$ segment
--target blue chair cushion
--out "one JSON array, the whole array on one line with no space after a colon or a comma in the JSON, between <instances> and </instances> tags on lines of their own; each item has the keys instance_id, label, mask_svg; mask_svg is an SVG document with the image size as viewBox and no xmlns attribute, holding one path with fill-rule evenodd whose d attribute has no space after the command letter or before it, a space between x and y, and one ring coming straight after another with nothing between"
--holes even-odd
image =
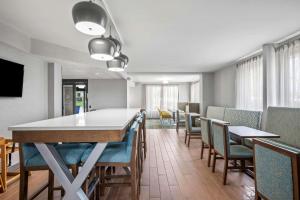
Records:
<instances>
[{"instance_id":1,"label":"blue chair cushion","mask_svg":"<svg viewBox=\"0 0 300 200\"><path fill-rule=\"evenodd\" d=\"M87 143L65 143L63 144L59 144L55 145L55 147L61 157L65 163L65 164L70 165L78 164L81 162L81 158L86 149L92 146L91 144ZM25 160L25 167L40 167L47 166L46 162L45 162L40 153L37 153L30 158Z\"/></svg>"},{"instance_id":2,"label":"blue chair cushion","mask_svg":"<svg viewBox=\"0 0 300 200\"><path fill-rule=\"evenodd\" d=\"M253 156L253 150L252 150L249 148L245 146L241 145L234 145L230 146L230 153L229 157L232 158L252 158Z\"/></svg>"},{"instance_id":3,"label":"blue chair cushion","mask_svg":"<svg viewBox=\"0 0 300 200\"><path fill-rule=\"evenodd\" d=\"M190 131L190 133L199 133L200 135L201 131L201 128L199 127L192 127Z\"/></svg>"},{"instance_id":4,"label":"blue chair cushion","mask_svg":"<svg viewBox=\"0 0 300 200\"><path fill-rule=\"evenodd\" d=\"M238 144L233 140L229 139L229 144L231 145L233 145Z\"/></svg>"}]
</instances>

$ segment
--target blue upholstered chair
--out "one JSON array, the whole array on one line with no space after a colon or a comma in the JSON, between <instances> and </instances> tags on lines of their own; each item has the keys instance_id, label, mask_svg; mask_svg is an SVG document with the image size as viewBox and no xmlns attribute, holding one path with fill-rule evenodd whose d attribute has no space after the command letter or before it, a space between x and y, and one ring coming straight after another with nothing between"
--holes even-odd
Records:
<instances>
[{"instance_id":1,"label":"blue upholstered chair","mask_svg":"<svg viewBox=\"0 0 300 200\"><path fill-rule=\"evenodd\" d=\"M139 181L139 171L138 144L138 132L140 132L140 128L139 123L140 119L138 117L133 123L129 129L126 134L127 136L124 141L120 142L112 142L108 143L106 147L96 163L96 167L100 170L100 195L104 194L105 187L110 187L116 185L116 184L121 185L131 185L131 195L134 200L138 199ZM126 171L131 173L124 175L110 175L105 173L107 167L121 167L125 169L129 168L131 169ZM130 183L115 183L117 182L111 183L107 182L106 180L116 178L124 178L126 177L130 177ZM80 160L84 163L92 151L93 147L92 147L87 149Z\"/></svg>"},{"instance_id":2,"label":"blue upholstered chair","mask_svg":"<svg viewBox=\"0 0 300 200\"><path fill-rule=\"evenodd\" d=\"M48 184L42 187L40 191L33 195L34 197L41 193L41 192L48 187L48 199L53 199L53 194L54 176L52 172L50 171L48 166L34 144L30 144L26 143L20 145L20 191L19 196L20 194L20 199L27 199L28 193L28 176L30 171L49 170L49 177ZM81 158L86 149L90 147L92 144L84 143L66 143L62 144L50 144L55 147L62 159L68 167L72 170L72 175L76 176L78 171L78 167L81 161Z\"/></svg>"},{"instance_id":3,"label":"blue upholstered chair","mask_svg":"<svg viewBox=\"0 0 300 200\"><path fill-rule=\"evenodd\" d=\"M187 141L188 140L187 146L189 147L190 145L190 140L193 139L201 139L201 128L199 127L193 127L192 124L192 116L188 113L185 114L185 119L186 123L185 124L186 128L185 133L185 144Z\"/></svg>"},{"instance_id":4,"label":"blue upholstered chair","mask_svg":"<svg viewBox=\"0 0 300 200\"><path fill-rule=\"evenodd\" d=\"M213 146L213 142L212 125L212 119L207 118L203 117L200 117L201 127L202 142L201 149L201 154L200 158L203 159L203 155L205 147L206 148L208 148L208 167L210 167L211 159L211 155L213 155L213 151L214 147ZM235 142L230 139L229 140L229 144L232 145L236 144ZM223 123L227 124L226 122Z\"/></svg>"},{"instance_id":5,"label":"blue upholstered chair","mask_svg":"<svg viewBox=\"0 0 300 200\"><path fill-rule=\"evenodd\" d=\"M230 138L228 132L228 125L212 121L213 141L214 150L213 157L213 165L212 169L213 173L215 171L216 159L222 157L220 158L224 158L224 163L223 182L224 186L226 184L227 174L227 170L230 169L246 169L245 164L245 160L252 160L253 158L253 151L247 147L242 145L230 145ZM229 160L234 160L232 161L240 160L241 162L241 166L229 166Z\"/></svg>"},{"instance_id":6,"label":"blue upholstered chair","mask_svg":"<svg viewBox=\"0 0 300 200\"><path fill-rule=\"evenodd\" d=\"M208 167L210 167L211 157L213 148L211 130L211 120L207 118L201 117L200 116L201 130L202 140L201 151L200 155L201 153L200 159L203 159L204 148L208 148Z\"/></svg>"},{"instance_id":7,"label":"blue upholstered chair","mask_svg":"<svg viewBox=\"0 0 300 200\"><path fill-rule=\"evenodd\" d=\"M266 125L265 130L279 135L281 138L269 140L254 140L255 165L256 177L256 199L264 198L265 199L300 199L299 190L299 178L298 170L299 172L300 137L299 133L300 127L299 118L300 120L300 108L272 107L268 107Z\"/></svg>"},{"instance_id":8,"label":"blue upholstered chair","mask_svg":"<svg viewBox=\"0 0 300 200\"><path fill-rule=\"evenodd\" d=\"M255 187L256 199L285 200L291 200L300 199L299 188L300 181L299 177L300 157L300 149L279 143L275 141L270 140L254 139L255 177Z\"/></svg>"}]
</instances>

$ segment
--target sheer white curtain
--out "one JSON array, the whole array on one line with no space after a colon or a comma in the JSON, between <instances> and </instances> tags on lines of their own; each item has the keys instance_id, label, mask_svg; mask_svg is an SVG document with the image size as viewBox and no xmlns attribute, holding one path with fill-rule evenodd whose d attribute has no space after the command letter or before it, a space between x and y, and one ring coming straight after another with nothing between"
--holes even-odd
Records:
<instances>
[{"instance_id":1,"label":"sheer white curtain","mask_svg":"<svg viewBox=\"0 0 300 200\"><path fill-rule=\"evenodd\" d=\"M193 82L195 83L191 83L191 102L195 103L199 103L200 101L200 82Z\"/></svg>"},{"instance_id":2,"label":"sheer white curtain","mask_svg":"<svg viewBox=\"0 0 300 200\"><path fill-rule=\"evenodd\" d=\"M158 118L159 114L157 109L161 107L161 102L162 88L160 85L146 85L146 109L148 117L149 118Z\"/></svg>"},{"instance_id":3,"label":"sheer white curtain","mask_svg":"<svg viewBox=\"0 0 300 200\"><path fill-rule=\"evenodd\" d=\"M177 110L178 98L178 86L172 85L168 86L163 86L163 92L162 109L165 110Z\"/></svg>"},{"instance_id":4,"label":"sheer white curtain","mask_svg":"<svg viewBox=\"0 0 300 200\"><path fill-rule=\"evenodd\" d=\"M238 64L237 68L236 87L236 107L240 109L255 110L263 110L263 71L262 56L257 56Z\"/></svg>"},{"instance_id":5,"label":"sheer white curtain","mask_svg":"<svg viewBox=\"0 0 300 200\"><path fill-rule=\"evenodd\" d=\"M300 107L300 39L295 41L284 45L280 47L275 50L275 64L267 69L268 73L268 86L267 84L268 92L268 105L271 106L297 107Z\"/></svg>"}]
</instances>

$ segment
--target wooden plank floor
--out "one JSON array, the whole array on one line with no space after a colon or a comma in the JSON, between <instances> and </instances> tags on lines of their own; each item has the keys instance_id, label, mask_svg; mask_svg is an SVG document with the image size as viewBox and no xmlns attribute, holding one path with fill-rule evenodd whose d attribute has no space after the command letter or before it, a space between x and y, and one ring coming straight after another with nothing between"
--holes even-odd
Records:
<instances>
[{"instance_id":1,"label":"wooden plank floor","mask_svg":"<svg viewBox=\"0 0 300 200\"><path fill-rule=\"evenodd\" d=\"M253 179L242 173L238 172L228 172L228 185L222 186L222 179L223 161L217 160L216 172L212 173L210 168L207 167L207 157L206 152L203 160L200 160L200 140L192 140L190 148L187 148L184 142L184 133L181 129L178 137L175 130L163 129L149 129L147 133L148 141L148 148L147 159L145 160L142 178L140 200L164 200L168 199L181 200L187 199L192 200L250 200L254 199L254 184ZM106 192L106 196L101 199L122 200L130 199L130 188L113 188ZM30 178L30 186L32 192L47 180L47 173L43 172L34 172ZM0 195L0 200L16 200L18 197L18 182L10 186L8 192ZM40 200L47 199L47 192L45 191L36 199ZM58 192L55 199L60 199Z\"/></svg>"}]
</instances>

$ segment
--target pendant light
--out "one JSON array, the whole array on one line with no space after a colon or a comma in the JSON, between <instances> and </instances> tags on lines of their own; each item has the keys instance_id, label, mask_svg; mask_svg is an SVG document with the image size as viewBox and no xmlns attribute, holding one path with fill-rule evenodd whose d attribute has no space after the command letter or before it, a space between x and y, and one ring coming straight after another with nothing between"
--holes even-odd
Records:
<instances>
[{"instance_id":1,"label":"pendant light","mask_svg":"<svg viewBox=\"0 0 300 200\"><path fill-rule=\"evenodd\" d=\"M120 72L124 71L125 67L125 63L123 59L120 57L115 57L113 60L109 61L106 62L108 70L111 71L116 72Z\"/></svg>"},{"instance_id":2,"label":"pendant light","mask_svg":"<svg viewBox=\"0 0 300 200\"><path fill-rule=\"evenodd\" d=\"M73 19L76 29L81 32L90 35L103 35L105 32L106 27L108 19L105 10L97 4L90 1L83 1L85 2L80 2L74 5L72 12Z\"/></svg>"},{"instance_id":3,"label":"pendant light","mask_svg":"<svg viewBox=\"0 0 300 200\"><path fill-rule=\"evenodd\" d=\"M114 57L116 46L112 41L107 38L104 38L103 36L100 38L95 38L91 40L90 41L88 45L89 50L91 58L98 60L107 61L112 60Z\"/></svg>"},{"instance_id":4,"label":"pendant light","mask_svg":"<svg viewBox=\"0 0 300 200\"><path fill-rule=\"evenodd\" d=\"M113 42L114 42L114 43L116 46L116 50L114 56L114 57L118 57L120 54L122 46L120 42L118 42L120 41L112 37L111 32L111 25L110 27L110 34L108 38L109 39Z\"/></svg>"},{"instance_id":5,"label":"pendant light","mask_svg":"<svg viewBox=\"0 0 300 200\"><path fill-rule=\"evenodd\" d=\"M128 67L129 58L125 55L121 53L120 53L119 58L120 56L123 61L124 61L125 65L125 69L126 68Z\"/></svg>"}]
</instances>

